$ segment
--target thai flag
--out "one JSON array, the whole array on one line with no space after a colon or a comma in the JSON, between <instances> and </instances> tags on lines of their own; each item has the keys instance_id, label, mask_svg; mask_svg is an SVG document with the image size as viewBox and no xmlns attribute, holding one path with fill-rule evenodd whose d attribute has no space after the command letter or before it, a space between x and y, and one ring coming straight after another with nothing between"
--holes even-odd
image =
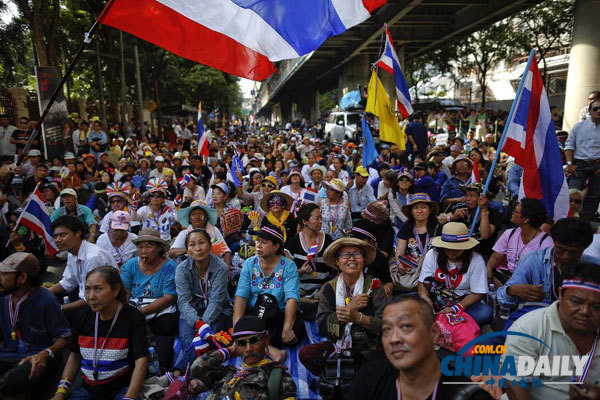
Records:
<instances>
[{"instance_id":1,"label":"thai flag","mask_svg":"<svg viewBox=\"0 0 600 400\"><path fill-rule=\"evenodd\" d=\"M38 186L30 196L26 206L16 222L16 226L21 225L25 226L42 237L46 245L46 249L51 256L53 256L59 251L53 239L53 235L51 229L51 220L47 212L43 196Z\"/></svg>"},{"instance_id":2,"label":"thai flag","mask_svg":"<svg viewBox=\"0 0 600 400\"><path fill-rule=\"evenodd\" d=\"M375 65L393 74L396 88L396 93L398 105L398 109L404 118L406 118L413 113L410 95L407 83L401 68L399 60L388 28L385 24L386 34L385 36L386 40L385 48L383 53Z\"/></svg>"},{"instance_id":3,"label":"thai flag","mask_svg":"<svg viewBox=\"0 0 600 400\"><path fill-rule=\"evenodd\" d=\"M369 18L372 11L385 4L385 0L193 0L111 0L99 18L99 22L128 32L180 56L238 76L254 80L264 80L276 71L273 62L300 57L318 48L328 37L340 34Z\"/></svg>"},{"instance_id":4,"label":"thai flag","mask_svg":"<svg viewBox=\"0 0 600 400\"><path fill-rule=\"evenodd\" d=\"M208 136L205 134L203 125L202 116L201 105L200 101L198 108L198 155L203 156L209 156L208 140Z\"/></svg>"},{"instance_id":5,"label":"thai flag","mask_svg":"<svg viewBox=\"0 0 600 400\"><path fill-rule=\"evenodd\" d=\"M241 183L238 178L237 175L237 170L239 170L244 174L245 174L245 170L244 170L242 161L240 159L237 155L232 156L231 169L231 173L234 184L237 187L239 187Z\"/></svg>"},{"instance_id":6,"label":"thai flag","mask_svg":"<svg viewBox=\"0 0 600 400\"><path fill-rule=\"evenodd\" d=\"M301 199L302 203L304 203L311 202L315 204L318 193L317 191L311 188L305 188L304 190L303 188L301 195Z\"/></svg>"},{"instance_id":7,"label":"thai flag","mask_svg":"<svg viewBox=\"0 0 600 400\"><path fill-rule=\"evenodd\" d=\"M318 244L315 243L313 246L311 246L307 254L307 261L311 262L313 258L314 258L317 256L318 252Z\"/></svg>"},{"instance_id":8,"label":"thai flag","mask_svg":"<svg viewBox=\"0 0 600 400\"><path fill-rule=\"evenodd\" d=\"M548 214L553 216L555 220L566 217L569 210L569 196L567 183L562 167L562 160L546 92L535 58L535 52L532 51L511 111L511 115L509 119L504 133L506 142L501 150L514 157L516 163L524 169L519 197L540 199L545 205Z\"/></svg>"},{"instance_id":9,"label":"thai flag","mask_svg":"<svg viewBox=\"0 0 600 400\"><path fill-rule=\"evenodd\" d=\"M471 177L471 182L474 182L481 183L481 179L480 172L478 168L478 164L476 161L472 160L473 165Z\"/></svg>"},{"instance_id":10,"label":"thai flag","mask_svg":"<svg viewBox=\"0 0 600 400\"><path fill-rule=\"evenodd\" d=\"M181 177L178 179L178 183L181 189L185 189L189 183L191 178L190 174L185 174L185 175Z\"/></svg>"}]
</instances>

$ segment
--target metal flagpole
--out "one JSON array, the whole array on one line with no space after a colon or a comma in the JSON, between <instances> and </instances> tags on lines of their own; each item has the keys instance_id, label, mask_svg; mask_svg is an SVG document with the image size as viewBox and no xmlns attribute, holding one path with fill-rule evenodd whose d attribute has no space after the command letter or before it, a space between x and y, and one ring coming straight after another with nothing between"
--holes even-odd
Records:
<instances>
[{"instance_id":1,"label":"metal flagpole","mask_svg":"<svg viewBox=\"0 0 600 400\"><path fill-rule=\"evenodd\" d=\"M18 157L16 165L20 165L23 161L37 135L42 124L50 111L51 108L67 80L70 76L78 60L88 44L90 44L93 36L98 28L101 21L112 6L115 0L109 0L109 1L99 16L84 36L83 42L74 57L67 69L62 79L59 83L49 100L29 138L21 155ZM12 174L8 179L5 187L9 187L12 181L14 174Z\"/></svg>"},{"instance_id":2,"label":"metal flagpole","mask_svg":"<svg viewBox=\"0 0 600 400\"><path fill-rule=\"evenodd\" d=\"M532 62L535 58L535 50L531 50L524 72L517 91L516 96L512 104L505 126L497 149L495 158L494 159L484 186L482 195L485 196L487 191L502 149L506 139L506 135L510 126L516 107L520 99L525 81L527 78L528 72ZM480 206L478 205L468 236L472 236L475 228L475 226L480 214Z\"/></svg>"}]
</instances>

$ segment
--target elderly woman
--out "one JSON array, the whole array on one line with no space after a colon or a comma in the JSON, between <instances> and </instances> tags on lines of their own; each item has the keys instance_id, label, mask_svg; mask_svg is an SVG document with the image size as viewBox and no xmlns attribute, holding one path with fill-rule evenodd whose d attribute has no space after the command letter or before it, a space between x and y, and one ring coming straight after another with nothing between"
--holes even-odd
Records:
<instances>
[{"instance_id":1,"label":"elderly woman","mask_svg":"<svg viewBox=\"0 0 600 400\"><path fill-rule=\"evenodd\" d=\"M114 258L119 268L126 262L132 258L137 256L137 247L133 242L138 236L129 231L131 221L129 213L119 210L112 213L110 220L108 232L101 235L98 239L96 244L103 249L107 250Z\"/></svg>"},{"instance_id":2,"label":"elderly woman","mask_svg":"<svg viewBox=\"0 0 600 400\"><path fill-rule=\"evenodd\" d=\"M574 189L569 189L570 204L569 215L570 216L579 218L582 205L584 198L583 192L577 189L573 188Z\"/></svg>"},{"instance_id":3,"label":"elderly woman","mask_svg":"<svg viewBox=\"0 0 600 400\"><path fill-rule=\"evenodd\" d=\"M308 169L308 173L311 179L311 183L307 187L319 193L317 200L319 204L326 196L323 188L323 182L326 172L327 172L325 167L321 165L315 163Z\"/></svg>"},{"instance_id":4,"label":"elderly woman","mask_svg":"<svg viewBox=\"0 0 600 400\"><path fill-rule=\"evenodd\" d=\"M303 319L298 312L299 293L300 287L297 268L293 261L288 259L283 256L284 237L281 229L272 225L264 225L257 234L256 245L256 255L249 258L244 262L238 283L234 304L233 325L243 316L248 313L259 316L265 320L270 337L269 355L273 360L280 361L285 360L286 353L276 347L296 344L303 340L306 333Z\"/></svg>"},{"instance_id":5,"label":"elderly woman","mask_svg":"<svg viewBox=\"0 0 600 400\"><path fill-rule=\"evenodd\" d=\"M168 370L172 364L173 358L173 347L174 337L177 333L178 317L175 306L177 299L174 279L176 266L175 262L167 258L166 254L169 249L169 242L161 238L160 234L156 229L143 228L133 243L137 245L138 256L127 261L120 269L124 287L130 292L130 303L138 308L146 318L150 330L156 339L156 348L162 370Z\"/></svg>"},{"instance_id":6,"label":"elderly woman","mask_svg":"<svg viewBox=\"0 0 600 400\"><path fill-rule=\"evenodd\" d=\"M146 192L150 199L150 204L142 207L137 211L137 215L142 219L142 228L151 228L159 231L161 238L168 242L171 240L171 226L176 222L175 211L171 206L166 203L167 191L167 184L162 178L151 178L146 185Z\"/></svg>"},{"instance_id":7,"label":"elderly woman","mask_svg":"<svg viewBox=\"0 0 600 400\"><path fill-rule=\"evenodd\" d=\"M326 198L321 203L322 226L321 230L325 233L329 235L335 240L345 236L345 231L349 231L352 227L352 218L348 200L344 193L344 185L343 181L337 178L333 178L328 182L324 182L326 189Z\"/></svg>"},{"instance_id":8,"label":"elderly woman","mask_svg":"<svg viewBox=\"0 0 600 400\"><path fill-rule=\"evenodd\" d=\"M483 297L487 294L487 282L486 265L481 255L472 250L479 243L476 239L469 237L469 230L465 224L457 222L450 222L444 225L441 236L434 237L431 242L433 248L426 253L419 278L418 289L419 295L433 305L434 309L440 313L456 313L462 309L468 314L480 325L484 325L492 319L493 312L490 306L482 302ZM438 302L436 296L433 301L430 296L441 292L451 293L451 297L446 297L443 302Z\"/></svg>"},{"instance_id":9,"label":"elderly woman","mask_svg":"<svg viewBox=\"0 0 600 400\"><path fill-rule=\"evenodd\" d=\"M293 203L293 199L288 195L280 191L275 190L264 196L261 202L261 207L266 214L262 221L261 226L268 225L272 225L277 227L283 232L284 244L287 244L296 233L297 231L297 224L296 219L293 214L289 211Z\"/></svg>"},{"instance_id":10,"label":"elderly woman","mask_svg":"<svg viewBox=\"0 0 600 400\"><path fill-rule=\"evenodd\" d=\"M554 243L552 239L549 235L542 231L541 227L545 222L547 217L545 205L539 200L524 198L515 208L512 213L511 222L517 226L516 228L508 229L503 233L494 245L492 254L487 263L487 271L488 281L492 281L498 287L504 285L511 276L521 258L530 252L537 250L553 247Z\"/></svg>"},{"instance_id":11,"label":"elderly woman","mask_svg":"<svg viewBox=\"0 0 600 400\"><path fill-rule=\"evenodd\" d=\"M214 332L229 328L231 324L232 306L228 296L227 285L228 268L212 251L212 237L205 229L193 229L186 235L185 244L189 257L176 268L175 281L180 314L179 325L179 333L184 351L175 368L185 373L187 364L193 362L196 354L192 351L186 351L193 340L199 325L203 322L209 325Z\"/></svg>"},{"instance_id":12,"label":"elderly woman","mask_svg":"<svg viewBox=\"0 0 600 400\"><path fill-rule=\"evenodd\" d=\"M188 236L191 231L199 229L206 230L210 238L212 249L212 253L218 257L223 259L226 265L230 266L232 256L231 251L227 245L224 238L219 229L214 226L217 224L217 214L216 210L209 207L202 201L194 201L189 207L179 210L177 214L177 220L185 229L180 232L173 243L168 253L171 258L176 258L187 253L185 244Z\"/></svg>"},{"instance_id":13,"label":"elderly woman","mask_svg":"<svg viewBox=\"0 0 600 400\"><path fill-rule=\"evenodd\" d=\"M311 344L303 347L299 353L299 359L308 370L316 376L320 375L325 366L325 362L334 351L339 350L352 349L356 367L363 363L370 353L379 346L379 335L381 331L382 317L387 298L380 281L363 272L364 266L373 262L375 258L375 248L364 241L354 238L337 239L325 252L324 259L327 265L339 271L339 275L325 285L320 299L317 316L318 329L321 336L327 338L326 342Z\"/></svg>"},{"instance_id":14,"label":"elderly woman","mask_svg":"<svg viewBox=\"0 0 600 400\"><path fill-rule=\"evenodd\" d=\"M204 201L206 196L205 192L203 187L198 184L199 180L199 177L193 174L188 174L189 178L189 181L183 192L183 203L190 203L197 200Z\"/></svg>"},{"instance_id":15,"label":"elderly woman","mask_svg":"<svg viewBox=\"0 0 600 400\"><path fill-rule=\"evenodd\" d=\"M413 182L413 176L407 172L401 172L398 176L387 198L390 208L390 217L393 224L396 228L400 229L404 223L408 220L408 216L402 212L402 208L407 204L409 200L411 187Z\"/></svg>"}]
</instances>

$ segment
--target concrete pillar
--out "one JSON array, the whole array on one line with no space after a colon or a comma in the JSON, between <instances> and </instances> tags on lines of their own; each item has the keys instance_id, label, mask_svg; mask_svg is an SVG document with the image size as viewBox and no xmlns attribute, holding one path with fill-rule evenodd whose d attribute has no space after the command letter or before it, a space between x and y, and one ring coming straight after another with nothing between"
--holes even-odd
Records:
<instances>
[{"instance_id":1,"label":"concrete pillar","mask_svg":"<svg viewBox=\"0 0 600 400\"><path fill-rule=\"evenodd\" d=\"M281 105L278 103L272 107L272 112L271 121L277 123L281 123L282 121L282 112Z\"/></svg>"},{"instance_id":2,"label":"concrete pillar","mask_svg":"<svg viewBox=\"0 0 600 400\"><path fill-rule=\"evenodd\" d=\"M81 120L88 120L87 105L87 99L83 97L77 97L76 100L79 111L78 113Z\"/></svg>"},{"instance_id":3,"label":"concrete pillar","mask_svg":"<svg viewBox=\"0 0 600 400\"><path fill-rule=\"evenodd\" d=\"M292 102L290 101L284 101L280 103L281 111L281 123L284 124L289 123L287 122L292 122Z\"/></svg>"},{"instance_id":4,"label":"concrete pillar","mask_svg":"<svg viewBox=\"0 0 600 400\"><path fill-rule=\"evenodd\" d=\"M320 94L318 90L313 90L312 95L313 100L311 103L309 119L312 123L316 123L320 118Z\"/></svg>"},{"instance_id":5,"label":"concrete pillar","mask_svg":"<svg viewBox=\"0 0 600 400\"><path fill-rule=\"evenodd\" d=\"M27 93L24 88L16 87L6 89L9 93L12 98L14 106L14 119L16 124L19 118L24 116L29 118L28 102Z\"/></svg>"},{"instance_id":6,"label":"concrete pillar","mask_svg":"<svg viewBox=\"0 0 600 400\"><path fill-rule=\"evenodd\" d=\"M600 19L600 0L577 0L575 4L575 14L572 45L569 58L569 66L566 90L563 130L569 131L578 122L581 109L588 104L587 100L589 92L600 89L600 40L597 24Z\"/></svg>"},{"instance_id":7,"label":"concrete pillar","mask_svg":"<svg viewBox=\"0 0 600 400\"><path fill-rule=\"evenodd\" d=\"M342 67L342 72L339 78L339 86L340 98L347 93L351 91L357 90L359 85L367 87L370 71L369 56L365 54L361 54L356 56L348 62Z\"/></svg>"}]
</instances>

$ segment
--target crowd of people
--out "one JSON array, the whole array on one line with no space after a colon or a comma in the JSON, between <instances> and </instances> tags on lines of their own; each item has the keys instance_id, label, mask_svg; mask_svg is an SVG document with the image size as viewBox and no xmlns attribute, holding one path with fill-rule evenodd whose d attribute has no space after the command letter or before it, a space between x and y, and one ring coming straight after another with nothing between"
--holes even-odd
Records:
<instances>
[{"instance_id":1,"label":"crowd of people","mask_svg":"<svg viewBox=\"0 0 600 400\"><path fill-rule=\"evenodd\" d=\"M379 143L377 161L363 166L361 141L330 142L319 127L297 122L280 129L237 121L222 129L210 122L204 134L209 136L208 156L200 155L193 125L175 122L162 142L142 133L124 138L117 127L105 133L100 122L79 121L65 156L47 160L37 139L20 166L13 163L15 154L22 152L28 138L24 119L20 131L0 116L0 134L10 135L13 152L3 151L0 202L0 339L0 398L11 398L96 399L162 398L167 390L184 387L191 394L207 392L210 399L296 399L298 382L284 366L290 348L297 347L299 360L314 377L310 383L323 398L392 399L500 398L501 393L483 377L442 376L439 358L487 331L505 329L530 334L551 346L554 355L590 355L592 361L586 376L561 377L581 384L545 385L561 379L543 375L541 388L508 387L503 390L510 399L592 399L600 396L600 353L596 353L600 315L600 244L592 227L600 201L599 168L600 93L591 93L586 116L569 134L557 133L571 189L569 217L555 220L540 199L518 198L522 168L502 154L492 170L499 138L491 133L475 136L476 112L466 118L466 135L452 133L444 144L428 131L426 116L417 112L404 127L408 137L405 151L396 144ZM54 252L32 226L18 221L28 198L38 191L42 194L58 254ZM506 355L547 356L547 349L511 335L506 341ZM321 340L307 342L307 324L315 323ZM237 369L229 360L241 356L243 364ZM65 270L53 281L51 272L63 266ZM470 380L483 383L479 386L456 384ZM482 183L489 177L491 182L486 193Z\"/></svg>"}]
</instances>

